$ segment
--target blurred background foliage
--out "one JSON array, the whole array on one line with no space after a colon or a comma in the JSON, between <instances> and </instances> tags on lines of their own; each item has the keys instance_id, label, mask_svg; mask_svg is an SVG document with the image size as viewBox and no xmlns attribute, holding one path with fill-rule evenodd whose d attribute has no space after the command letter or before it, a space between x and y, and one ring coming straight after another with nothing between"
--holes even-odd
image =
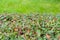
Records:
<instances>
[{"instance_id":1,"label":"blurred background foliage","mask_svg":"<svg viewBox=\"0 0 60 40\"><path fill-rule=\"evenodd\" d=\"M33 12L46 13L52 12L55 13L59 13L60 11L60 0L0 0L0 13L8 12L11 13L15 12L22 13L28 13Z\"/></svg>"}]
</instances>

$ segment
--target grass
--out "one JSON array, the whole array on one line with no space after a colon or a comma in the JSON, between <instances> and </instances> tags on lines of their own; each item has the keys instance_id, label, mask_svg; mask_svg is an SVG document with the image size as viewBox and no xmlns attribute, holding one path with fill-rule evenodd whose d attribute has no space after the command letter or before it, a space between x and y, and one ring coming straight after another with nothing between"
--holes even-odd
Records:
<instances>
[{"instance_id":1,"label":"grass","mask_svg":"<svg viewBox=\"0 0 60 40\"><path fill-rule=\"evenodd\" d=\"M0 15L0 40L60 40L60 15L54 15L56 16L50 15L46 15L48 14L40 15L39 13L37 14L31 14L27 15L19 14L21 15L17 14L6 14Z\"/></svg>"},{"instance_id":2,"label":"grass","mask_svg":"<svg viewBox=\"0 0 60 40\"><path fill-rule=\"evenodd\" d=\"M60 11L60 5L59 0L0 0L0 13L6 13L4 12L15 13L13 12L22 13L28 13L33 12L46 13L51 13L49 12L55 13L59 13Z\"/></svg>"},{"instance_id":3,"label":"grass","mask_svg":"<svg viewBox=\"0 0 60 40\"><path fill-rule=\"evenodd\" d=\"M60 40L60 13L59 15L60 11L60 2L59 4L60 0L0 0L0 40ZM57 16L56 14L57 12Z\"/></svg>"}]
</instances>

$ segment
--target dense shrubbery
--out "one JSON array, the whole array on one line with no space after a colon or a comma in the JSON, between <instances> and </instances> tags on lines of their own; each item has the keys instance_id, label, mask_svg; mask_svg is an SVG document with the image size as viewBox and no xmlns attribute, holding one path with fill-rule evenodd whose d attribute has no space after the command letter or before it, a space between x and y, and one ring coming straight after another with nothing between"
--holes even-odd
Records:
<instances>
[{"instance_id":1,"label":"dense shrubbery","mask_svg":"<svg viewBox=\"0 0 60 40\"><path fill-rule=\"evenodd\" d=\"M5 14L7 15L3 14L5 15L0 15L0 40L56 40L60 39L60 15L52 16L54 15L45 15L35 14L23 15L19 14L21 15L15 14Z\"/></svg>"}]
</instances>

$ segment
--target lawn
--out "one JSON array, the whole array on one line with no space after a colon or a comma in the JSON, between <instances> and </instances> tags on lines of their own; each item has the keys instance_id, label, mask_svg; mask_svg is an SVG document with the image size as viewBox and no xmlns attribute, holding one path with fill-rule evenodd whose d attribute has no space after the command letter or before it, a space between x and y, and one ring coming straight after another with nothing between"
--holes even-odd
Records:
<instances>
[{"instance_id":1,"label":"lawn","mask_svg":"<svg viewBox=\"0 0 60 40\"><path fill-rule=\"evenodd\" d=\"M60 5L59 0L0 0L0 13L6 13L4 12L15 13L32 13L30 12L34 13L33 12L46 13L55 13L53 14L58 13L60 12Z\"/></svg>"},{"instance_id":2,"label":"lawn","mask_svg":"<svg viewBox=\"0 0 60 40\"><path fill-rule=\"evenodd\" d=\"M17 14L6 14L0 15L0 40L60 40L60 15L54 15L56 16L50 15L46 15L48 14L40 15L39 13L37 14L31 14L27 15L19 14L21 15Z\"/></svg>"},{"instance_id":3,"label":"lawn","mask_svg":"<svg viewBox=\"0 0 60 40\"><path fill-rule=\"evenodd\" d=\"M0 40L60 40L60 0L0 0Z\"/></svg>"}]
</instances>

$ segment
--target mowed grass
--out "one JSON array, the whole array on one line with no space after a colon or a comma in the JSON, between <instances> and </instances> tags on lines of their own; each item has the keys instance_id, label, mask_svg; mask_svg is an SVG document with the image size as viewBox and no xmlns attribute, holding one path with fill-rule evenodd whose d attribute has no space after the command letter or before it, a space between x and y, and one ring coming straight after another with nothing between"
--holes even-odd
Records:
<instances>
[{"instance_id":1,"label":"mowed grass","mask_svg":"<svg viewBox=\"0 0 60 40\"><path fill-rule=\"evenodd\" d=\"M46 13L52 13L50 12L55 13L59 13L60 11L60 5L59 0L0 0L0 13L8 12L11 13L17 12L20 13L29 13L33 12Z\"/></svg>"}]
</instances>

